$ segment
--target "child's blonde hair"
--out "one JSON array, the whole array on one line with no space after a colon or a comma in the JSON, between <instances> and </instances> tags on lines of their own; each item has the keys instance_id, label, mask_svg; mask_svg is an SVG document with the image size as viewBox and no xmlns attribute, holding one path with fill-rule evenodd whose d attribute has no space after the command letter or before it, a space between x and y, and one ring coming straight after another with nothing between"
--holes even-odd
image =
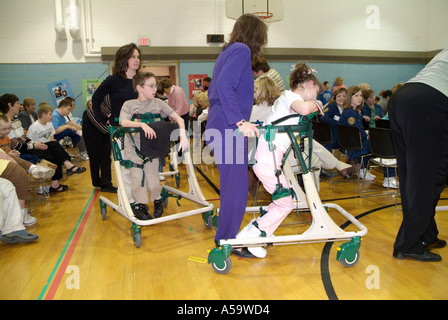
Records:
<instances>
[{"instance_id":1,"label":"child's blonde hair","mask_svg":"<svg viewBox=\"0 0 448 320\"><path fill-rule=\"evenodd\" d=\"M203 91L205 92L200 92L197 97L197 102L200 103L201 106L205 108L208 108L210 105L208 97L208 95L207 91Z\"/></svg>"},{"instance_id":2,"label":"child's blonde hair","mask_svg":"<svg viewBox=\"0 0 448 320\"><path fill-rule=\"evenodd\" d=\"M281 95L281 93L274 80L267 76L263 76L255 80L254 85L254 92L255 104L259 104L266 101L268 106L272 106L277 98Z\"/></svg>"},{"instance_id":3,"label":"child's blonde hair","mask_svg":"<svg viewBox=\"0 0 448 320\"><path fill-rule=\"evenodd\" d=\"M52 107L45 102L41 102L39 105L38 112L38 117L41 118L41 117L44 113L47 114L54 111L53 110Z\"/></svg>"}]
</instances>

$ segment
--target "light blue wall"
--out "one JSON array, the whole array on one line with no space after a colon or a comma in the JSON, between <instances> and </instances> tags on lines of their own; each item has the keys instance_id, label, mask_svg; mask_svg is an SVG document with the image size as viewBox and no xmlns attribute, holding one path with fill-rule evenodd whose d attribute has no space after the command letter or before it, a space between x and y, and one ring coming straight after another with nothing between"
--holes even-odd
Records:
<instances>
[{"instance_id":1,"label":"light blue wall","mask_svg":"<svg viewBox=\"0 0 448 320\"><path fill-rule=\"evenodd\" d=\"M33 97L38 105L43 100L54 107L47 85L53 82L68 79L70 83L76 103L76 107L73 112L73 116L80 117L84 110L82 95L82 79L88 79L105 78L108 74L108 63L78 63L76 64L0 64L0 94L13 93L17 95L22 102L25 97ZM317 70L317 76L322 82L326 80L332 84L336 77L342 76L347 87L364 82L368 83L377 95L382 89L389 89L397 83L406 81L412 77L425 66L421 64L389 64L353 63L308 62L308 65ZM188 96L188 74L207 74L212 77L214 62L179 61L180 85ZM287 86L287 78L295 62L279 62L271 61L270 66L278 71L283 78Z\"/></svg>"},{"instance_id":2,"label":"light blue wall","mask_svg":"<svg viewBox=\"0 0 448 320\"><path fill-rule=\"evenodd\" d=\"M48 84L68 78L75 100L76 98L75 107L72 114L76 117L81 117L84 110L82 91L82 79L104 79L108 74L108 63L74 63L72 64L0 64L0 94L9 93L13 93L19 97L21 103L25 97L32 97L36 102L36 108L40 102L46 102L55 108L53 101L48 88Z\"/></svg>"},{"instance_id":3,"label":"light blue wall","mask_svg":"<svg viewBox=\"0 0 448 320\"><path fill-rule=\"evenodd\" d=\"M329 81L332 87L335 78L341 75L344 79L344 84L348 87L362 83L368 83L377 96L383 90L392 88L395 84L405 82L417 74L424 66L424 64L385 64L363 63L343 63L321 62L307 62L308 65L317 71L317 76L321 82ZM208 74L211 78L213 73L214 62L181 62L179 66L180 72L180 84L184 89L187 95L188 89L188 74ZM269 61L271 67L279 72L283 79L288 89L288 77L293 67L298 61L282 62L275 62Z\"/></svg>"}]
</instances>

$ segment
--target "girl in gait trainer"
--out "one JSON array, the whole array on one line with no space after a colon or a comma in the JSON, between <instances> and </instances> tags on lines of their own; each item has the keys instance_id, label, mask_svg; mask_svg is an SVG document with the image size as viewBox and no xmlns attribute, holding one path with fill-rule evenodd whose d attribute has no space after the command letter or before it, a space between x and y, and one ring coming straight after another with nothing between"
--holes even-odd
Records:
<instances>
[{"instance_id":1,"label":"girl in gait trainer","mask_svg":"<svg viewBox=\"0 0 448 320\"><path fill-rule=\"evenodd\" d=\"M313 70L304 63L298 63L294 68L290 75L290 90L286 90L275 102L270 113L266 118L264 125L270 124L276 120L292 114L308 115L317 109L322 110L322 103L315 99L321 90L321 85L317 77L313 74ZM292 143L286 133L276 134L273 144L273 151L270 151L268 143L262 135L260 136L255 157L257 162L253 167L254 172L262 183L266 191L272 194L276 190L276 186L278 182L275 174L280 168L284 154L290 145ZM268 206L264 215L253 220L237 234L237 239L250 238L254 238L263 236L270 237L286 217L294 208L293 198L289 195L275 200ZM262 247L248 247L248 250L257 257L262 258L266 257L266 250ZM297 124L299 118L291 118L279 124L282 125L288 125ZM287 180L283 173L279 177L280 181L283 186L288 186Z\"/></svg>"}]
</instances>

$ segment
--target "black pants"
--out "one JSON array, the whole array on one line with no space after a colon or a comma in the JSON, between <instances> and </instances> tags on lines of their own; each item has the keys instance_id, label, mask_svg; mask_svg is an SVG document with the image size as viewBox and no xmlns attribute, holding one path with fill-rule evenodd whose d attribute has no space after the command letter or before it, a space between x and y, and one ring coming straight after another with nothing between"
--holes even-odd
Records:
<instances>
[{"instance_id":1,"label":"black pants","mask_svg":"<svg viewBox=\"0 0 448 320\"><path fill-rule=\"evenodd\" d=\"M431 242L437 237L438 231L435 219L435 209L446 182L448 173L448 97L431 87L420 83L408 83L403 86L392 95L388 104L391 130L397 157L398 171L403 213L403 219L394 244L396 250L409 253L423 253L423 248L421 242Z\"/></svg>"},{"instance_id":2,"label":"black pants","mask_svg":"<svg viewBox=\"0 0 448 320\"><path fill-rule=\"evenodd\" d=\"M90 121L85 112L84 111L82 130L84 140L89 158L90 166L90 170L92 185L95 187L109 187L112 185L111 164L111 146L109 136L108 134L102 134Z\"/></svg>"},{"instance_id":3,"label":"black pants","mask_svg":"<svg viewBox=\"0 0 448 320\"><path fill-rule=\"evenodd\" d=\"M58 180L62 178L63 174L62 167L65 161L71 159L69 154L65 150L57 141L50 141L45 143L49 147L45 150L33 149L28 151L28 154L34 155L40 158L40 159L44 159L57 165L57 169L55 170L55 174L53 175L52 180Z\"/></svg>"}]
</instances>

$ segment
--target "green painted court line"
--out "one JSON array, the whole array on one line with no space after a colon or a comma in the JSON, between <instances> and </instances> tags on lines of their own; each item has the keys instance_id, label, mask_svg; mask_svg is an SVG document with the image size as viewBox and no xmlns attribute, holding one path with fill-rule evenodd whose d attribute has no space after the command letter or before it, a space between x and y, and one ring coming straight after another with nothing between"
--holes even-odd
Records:
<instances>
[{"instance_id":1,"label":"green painted court line","mask_svg":"<svg viewBox=\"0 0 448 320\"><path fill-rule=\"evenodd\" d=\"M48 288L53 280L60 266L73 239L77 232L80 225L83 220L85 215L89 208L90 207L91 208L92 201L93 198L96 197L100 190L96 189L95 189L86 205L82 214L68 240L59 258L48 279L46 284L40 294L38 298L38 300L40 300L44 299L45 293L47 292Z\"/></svg>"}]
</instances>

